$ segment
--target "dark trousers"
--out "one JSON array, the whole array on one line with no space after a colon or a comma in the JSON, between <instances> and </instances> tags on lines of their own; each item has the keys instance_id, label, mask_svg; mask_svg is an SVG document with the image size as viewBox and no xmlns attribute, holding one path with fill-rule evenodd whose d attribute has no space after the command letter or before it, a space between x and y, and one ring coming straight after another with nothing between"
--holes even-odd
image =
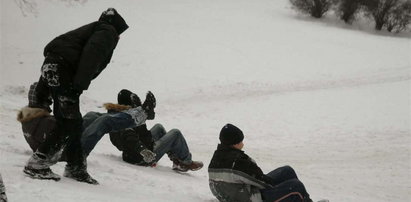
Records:
<instances>
[{"instance_id":1,"label":"dark trousers","mask_svg":"<svg viewBox=\"0 0 411 202\"><path fill-rule=\"evenodd\" d=\"M76 94L70 91L72 76L68 71L68 68L62 58L57 56L47 56L42 67L42 74L36 87L36 91L38 99L46 99L51 94L53 101L53 111L56 121L55 135L47 136L44 142L39 146L38 151L51 157L56 152L64 145L66 145L67 163L71 165L85 166L85 159L84 159L80 140L82 132L82 118L79 107L79 94Z\"/></svg>"},{"instance_id":2,"label":"dark trousers","mask_svg":"<svg viewBox=\"0 0 411 202\"><path fill-rule=\"evenodd\" d=\"M267 174L267 175L272 182L268 182L274 187L261 190L262 197L265 202L301 202L307 199L309 199L309 195L306 190L302 182L298 180L298 178L293 168L289 166L285 166L276 169Z\"/></svg>"}]
</instances>

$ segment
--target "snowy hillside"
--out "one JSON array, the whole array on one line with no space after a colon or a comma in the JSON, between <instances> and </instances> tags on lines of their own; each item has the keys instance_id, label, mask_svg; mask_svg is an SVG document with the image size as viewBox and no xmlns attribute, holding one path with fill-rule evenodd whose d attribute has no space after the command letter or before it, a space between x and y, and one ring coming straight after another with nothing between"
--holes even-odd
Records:
<instances>
[{"instance_id":1,"label":"snowy hillside","mask_svg":"<svg viewBox=\"0 0 411 202\"><path fill-rule=\"evenodd\" d=\"M97 186L80 183L63 177L60 182L32 180L21 171L31 152L23 137L19 123L15 120L17 111L27 104L28 85L39 78L43 47L55 36L97 19L102 11L113 6L123 15L130 27L122 36L108 67L81 97L81 109L83 113L90 111L102 111L102 103L115 101L117 92L123 88L128 88L142 96L149 89L157 96L158 103L156 120L148 122L149 127L159 122L168 129L179 128L187 139L194 160L201 160L207 166L218 143L218 134L222 126L229 122L239 126L245 134L245 150L266 173L284 164L294 167L313 199L327 198L334 202L372 201L377 202L407 202L411 197L411 36L409 32L398 35L373 31L372 26L363 23L348 27L330 16L322 20L313 20L298 15L289 8L288 0L172 0L115 0L89 0L81 4L69 4L54 0L37 0L37 14L27 13L24 17L14 1L1 1L0 132L0 172L6 186L9 201L177 201L216 201L209 190L207 169L180 174L171 171L171 161L164 157L156 168L133 166L122 161L120 153L105 136L88 158L89 173L101 183ZM61 175L65 164L59 163L51 168Z\"/></svg>"}]
</instances>

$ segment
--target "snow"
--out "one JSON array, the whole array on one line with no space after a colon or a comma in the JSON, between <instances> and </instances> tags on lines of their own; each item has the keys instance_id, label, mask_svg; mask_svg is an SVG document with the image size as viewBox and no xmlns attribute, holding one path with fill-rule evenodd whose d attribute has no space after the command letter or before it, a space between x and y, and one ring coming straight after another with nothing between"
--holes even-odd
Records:
<instances>
[{"instance_id":1,"label":"snow","mask_svg":"<svg viewBox=\"0 0 411 202\"><path fill-rule=\"evenodd\" d=\"M36 12L21 12L15 1L1 1L1 36L0 127L0 169L10 201L216 201L209 190L207 169L181 174L171 171L171 163L165 156L155 168L133 166L122 161L120 153L105 136L88 158L89 173L101 183L97 186L80 183L63 177L60 182L33 180L23 175L22 169L31 152L24 139L19 123L15 120L17 111L27 104L27 92L29 84L37 80L43 59L42 50L49 41L60 34L97 19L102 11L113 6L124 16L130 27L121 37L110 64L81 97L81 112L102 111L101 105L106 102L115 102L117 92L125 87L143 96L149 89L158 97L157 120L147 122L150 127L159 121L168 129L177 128L183 132L195 160L201 160L207 166L218 143L218 132L225 123L233 123L245 132L245 151L256 160L265 173L285 164L294 167L313 199L326 198L337 202L366 201L384 202L388 201L405 202L411 198L411 33L393 34L373 31L373 25L362 21L349 27L330 15L321 20L313 20L295 13L290 7L287 0L268 1L230 0L196 0L82 1L81 5L71 1L43 0L36 2ZM65 163L59 163L51 168L57 173L62 174Z\"/></svg>"}]
</instances>

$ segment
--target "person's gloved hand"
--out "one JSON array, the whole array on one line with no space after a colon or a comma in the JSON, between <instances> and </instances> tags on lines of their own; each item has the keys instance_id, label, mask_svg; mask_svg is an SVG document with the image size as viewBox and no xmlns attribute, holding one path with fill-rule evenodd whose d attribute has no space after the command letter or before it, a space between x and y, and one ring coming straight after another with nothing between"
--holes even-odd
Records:
<instances>
[{"instance_id":1,"label":"person's gloved hand","mask_svg":"<svg viewBox=\"0 0 411 202\"><path fill-rule=\"evenodd\" d=\"M142 149L144 150L140 151L140 155L142 156L144 161L149 164L156 163L154 162L155 160L156 154L153 152L147 149Z\"/></svg>"},{"instance_id":2,"label":"person's gloved hand","mask_svg":"<svg viewBox=\"0 0 411 202\"><path fill-rule=\"evenodd\" d=\"M147 119L151 120L155 118L155 114L154 109L156 106L156 99L154 95L151 91L148 91L146 97L146 98L142 106L142 107L145 111L147 114Z\"/></svg>"}]
</instances>

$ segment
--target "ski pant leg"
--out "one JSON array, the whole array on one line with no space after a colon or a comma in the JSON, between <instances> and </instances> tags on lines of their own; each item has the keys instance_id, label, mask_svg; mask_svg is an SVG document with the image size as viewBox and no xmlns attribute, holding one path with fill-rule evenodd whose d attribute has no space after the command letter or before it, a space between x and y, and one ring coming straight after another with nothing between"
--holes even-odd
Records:
<instances>
[{"instance_id":1,"label":"ski pant leg","mask_svg":"<svg viewBox=\"0 0 411 202\"><path fill-rule=\"evenodd\" d=\"M273 180L269 183L274 186L283 182L290 179L298 179L296 173L292 167L288 166L284 166L276 169L267 174L265 174Z\"/></svg>"},{"instance_id":2,"label":"ski pant leg","mask_svg":"<svg viewBox=\"0 0 411 202\"><path fill-rule=\"evenodd\" d=\"M308 198L308 196L306 196L306 190L303 184L297 179L291 179L283 182L277 185L272 188L269 188L261 190L262 197L264 201L265 202L300 202L304 201L304 198Z\"/></svg>"},{"instance_id":3,"label":"ski pant leg","mask_svg":"<svg viewBox=\"0 0 411 202\"><path fill-rule=\"evenodd\" d=\"M81 140L82 147L86 156L93 150L95 146L104 135L110 132L117 131L135 126L135 123L131 116L125 113L121 113L109 114L104 114L96 119L84 130Z\"/></svg>"},{"instance_id":4,"label":"ski pant leg","mask_svg":"<svg viewBox=\"0 0 411 202\"><path fill-rule=\"evenodd\" d=\"M103 115L105 113L93 112L88 112L87 114L83 116L83 132L81 137L81 141L83 141L84 130L90 125L99 117ZM64 150L61 155L60 161L66 161L67 159L67 152L68 151ZM83 148L83 143L82 146L82 151L87 157L88 153L86 154L85 153L87 149Z\"/></svg>"},{"instance_id":5,"label":"ski pant leg","mask_svg":"<svg viewBox=\"0 0 411 202\"><path fill-rule=\"evenodd\" d=\"M83 129L83 120L80 112L79 103L79 95L67 94L65 90L65 86L56 88L52 88L52 95L54 102L54 114L56 118L56 133L61 135L55 137L61 137L54 139L46 139L45 143L48 143L50 146L59 142L66 142L66 146L65 151L68 165L72 165L85 166L85 161L82 150L81 145L81 136Z\"/></svg>"},{"instance_id":6,"label":"ski pant leg","mask_svg":"<svg viewBox=\"0 0 411 202\"><path fill-rule=\"evenodd\" d=\"M67 140L67 159L69 163L80 164L84 163L81 150L80 139L82 128L82 119L79 107L79 95L68 92L70 76L65 70L65 65L61 58L49 56L47 56L41 70L42 70L42 74L40 78L39 83L36 88L39 99L48 99L50 92L55 105L53 105L56 122L55 134L46 137L43 143L39 145L37 151L33 154L27 165L37 169L47 168L56 163L51 161L51 157L58 151Z\"/></svg>"},{"instance_id":7,"label":"ski pant leg","mask_svg":"<svg viewBox=\"0 0 411 202\"><path fill-rule=\"evenodd\" d=\"M154 153L156 153L156 161L159 161L164 154L167 153L177 158L186 164L190 164L192 161L192 157L185 139L180 130L176 129L173 129L168 132L165 135L155 142L154 149Z\"/></svg>"}]
</instances>

